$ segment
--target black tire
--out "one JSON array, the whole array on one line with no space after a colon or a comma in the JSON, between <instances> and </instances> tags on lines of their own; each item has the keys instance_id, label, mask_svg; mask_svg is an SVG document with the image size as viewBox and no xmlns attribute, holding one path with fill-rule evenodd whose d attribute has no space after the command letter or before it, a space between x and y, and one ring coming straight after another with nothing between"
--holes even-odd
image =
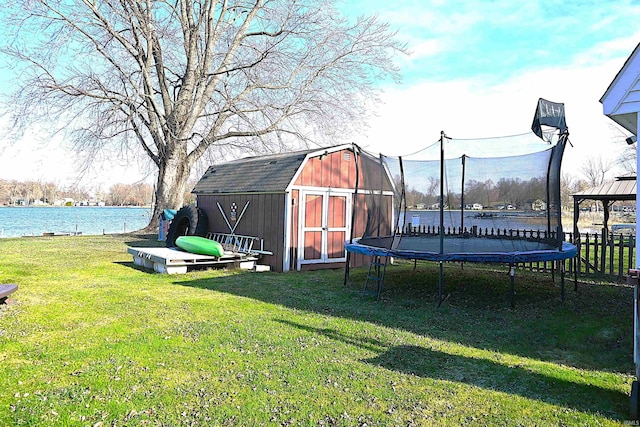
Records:
<instances>
[{"instance_id":1,"label":"black tire","mask_svg":"<svg viewBox=\"0 0 640 427\"><path fill-rule=\"evenodd\" d=\"M640 411L640 393L639 384L637 380L633 380L632 384L630 400L630 418L635 421L639 419Z\"/></svg>"},{"instance_id":2,"label":"black tire","mask_svg":"<svg viewBox=\"0 0 640 427\"><path fill-rule=\"evenodd\" d=\"M192 236L198 236L205 237L208 230L208 218L205 212L193 205L186 205L177 212L171 222L167 233L166 246L169 247L176 247L175 242L178 237L187 235Z\"/></svg>"}]
</instances>

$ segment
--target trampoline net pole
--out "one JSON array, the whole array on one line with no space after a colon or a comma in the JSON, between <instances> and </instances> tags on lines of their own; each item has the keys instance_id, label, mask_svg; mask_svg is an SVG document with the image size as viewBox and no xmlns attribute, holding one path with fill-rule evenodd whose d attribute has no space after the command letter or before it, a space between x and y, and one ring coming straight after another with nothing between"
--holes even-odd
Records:
<instances>
[{"instance_id":1,"label":"trampoline net pole","mask_svg":"<svg viewBox=\"0 0 640 427\"><path fill-rule=\"evenodd\" d=\"M400 187L401 189L398 204L397 214L395 220L395 224L393 237L392 242L390 248L396 247L399 242L402 238L403 234L403 228L407 229L406 228L407 209L406 196L406 191L404 179L404 171L403 166L402 157L399 157L398 160L400 171ZM396 239L399 241L396 244Z\"/></svg>"},{"instance_id":2,"label":"trampoline net pole","mask_svg":"<svg viewBox=\"0 0 640 427\"><path fill-rule=\"evenodd\" d=\"M445 135L444 131L441 131L440 140L440 180L439 215L439 251L440 255L444 255L444 141ZM444 279L443 276L443 262L439 261L439 279L438 302L438 307L442 306L443 298Z\"/></svg>"}]
</instances>

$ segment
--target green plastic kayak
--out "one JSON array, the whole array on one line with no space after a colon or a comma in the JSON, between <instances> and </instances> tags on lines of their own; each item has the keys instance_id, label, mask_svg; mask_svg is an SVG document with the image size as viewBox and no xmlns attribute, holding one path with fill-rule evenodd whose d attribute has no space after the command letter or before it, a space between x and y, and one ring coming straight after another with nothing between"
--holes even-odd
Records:
<instances>
[{"instance_id":1,"label":"green plastic kayak","mask_svg":"<svg viewBox=\"0 0 640 427\"><path fill-rule=\"evenodd\" d=\"M216 257L220 257L225 254L222 245L218 242L203 237L195 236L181 236L176 239L176 245L183 250L191 253L204 255L208 255Z\"/></svg>"}]
</instances>

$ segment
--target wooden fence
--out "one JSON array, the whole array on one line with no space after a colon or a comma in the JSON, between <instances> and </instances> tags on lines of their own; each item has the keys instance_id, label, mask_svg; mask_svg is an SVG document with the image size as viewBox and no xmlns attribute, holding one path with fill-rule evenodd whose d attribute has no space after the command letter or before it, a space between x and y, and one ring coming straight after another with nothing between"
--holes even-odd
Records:
<instances>
[{"instance_id":1,"label":"wooden fence","mask_svg":"<svg viewBox=\"0 0 640 427\"><path fill-rule=\"evenodd\" d=\"M578 251L577 258L560 261L548 261L532 262L519 264L517 268L535 271L551 272L558 271L561 266L560 262L564 263L565 272L578 277L608 280L623 280L629 269L634 268L635 246L635 237L623 234L607 234L605 229L602 233L580 233L578 239L574 239L574 233L563 233L563 240L576 244ZM557 233L537 230L515 230L474 227L467 229L449 227L444 230L446 236L467 235L477 237L536 240L549 242L557 240ZM399 232L403 235L439 235L439 227L414 226L408 225Z\"/></svg>"},{"instance_id":2,"label":"wooden fence","mask_svg":"<svg viewBox=\"0 0 640 427\"><path fill-rule=\"evenodd\" d=\"M578 269L578 275L587 276L602 276L621 279L627 275L629 269L634 268L635 246L635 237L623 234L615 235L598 234L581 233L577 242L573 242L578 246L579 263L575 263ZM565 233L565 238L569 241L573 241L572 233Z\"/></svg>"}]
</instances>

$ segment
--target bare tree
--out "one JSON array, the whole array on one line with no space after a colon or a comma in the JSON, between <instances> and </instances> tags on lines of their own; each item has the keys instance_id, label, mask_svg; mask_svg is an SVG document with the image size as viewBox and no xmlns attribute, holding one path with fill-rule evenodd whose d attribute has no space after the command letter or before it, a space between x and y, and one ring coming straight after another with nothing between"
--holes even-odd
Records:
<instances>
[{"instance_id":1,"label":"bare tree","mask_svg":"<svg viewBox=\"0 0 640 427\"><path fill-rule=\"evenodd\" d=\"M608 122L609 140L614 143L620 145L624 145L624 149L620 153L616 162L620 167L624 173L636 175L637 163L637 148L629 138L631 136L629 132L622 129L616 124Z\"/></svg>"},{"instance_id":2,"label":"bare tree","mask_svg":"<svg viewBox=\"0 0 640 427\"><path fill-rule=\"evenodd\" d=\"M587 182L591 186L597 186L603 183L607 173L611 170L613 166L612 162L605 160L601 157L589 157L581 167L581 171Z\"/></svg>"},{"instance_id":3,"label":"bare tree","mask_svg":"<svg viewBox=\"0 0 640 427\"><path fill-rule=\"evenodd\" d=\"M111 186L108 193L107 204L115 206L122 206L126 204L129 195L131 191L131 186L126 184L117 183L112 185Z\"/></svg>"},{"instance_id":4,"label":"bare tree","mask_svg":"<svg viewBox=\"0 0 640 427\"><path fill-rule=\"evenodd\" d=\"M560 179L560 190L561 204L563 209L570 209L573 205L572 194L576 193L581 190L578 189L579 182L574 176L567 172L562 172Z\"/></svg>"},{"instance_id":5,"label":"bare tree","mask_svg":"<svg viewBox=\"0 0 640 427\"><path fill-rule=\"evenodd\" d=\"M351 22L340 17L331 0L100 0L31 0L23 2L3 2L0 11L4 27L3 52L15 59L23 79L11 102L16 123L23 126L36 120L46 120L61 129L72 130L74 149L88 160L97 158L103 150L117 146L120 153L143 152L157 169L156 200L150 226L154 227L163 208L181 207L191 170L206 153L218 158L245 152L276 152L295 144L306 144L344 132L363 121L365 100L376 99L376 79L399 77L392 56L404 50L387 26L375 17L363 17Z\"/></svg>"},{"instance_id":6,"label":"bare tree","mask_svg":"<svg viewBox=\"0 0 640 427\"><path fill-rule=\"evenodd\" d=\"M626 173L635 175L637 170L637 148L635 144L631 145L627 145L621 153L618 159L618 163L622 169Z\"/></svg>"}]
</instances>

